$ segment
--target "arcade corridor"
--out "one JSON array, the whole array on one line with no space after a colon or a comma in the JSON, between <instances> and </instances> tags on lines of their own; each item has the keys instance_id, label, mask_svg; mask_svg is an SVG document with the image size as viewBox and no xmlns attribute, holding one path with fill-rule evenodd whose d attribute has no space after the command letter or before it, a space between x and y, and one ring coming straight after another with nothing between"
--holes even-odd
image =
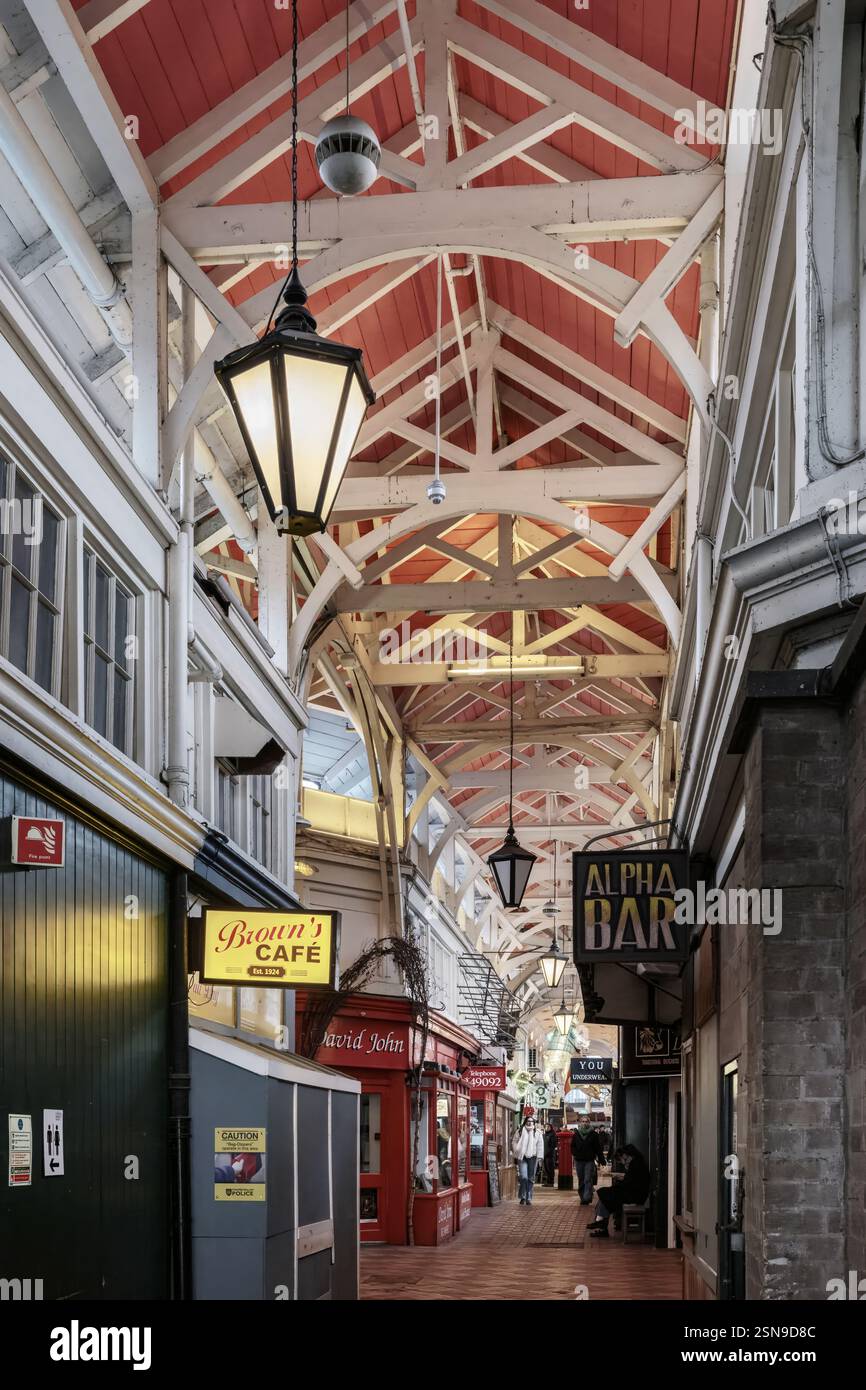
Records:
<instances>
[{"instance_id":1,"label":"arcade corridor","mask_svg":"<svg viewBox=\"0 0 866 1390\"><path fill-rule=\"evenodd\" d=\"M681 1253L630 1242L624 1246L621 1234L612 1230L609 1240L591 1240L585 1232L594 1208L581 1206L576 1193L537 1187L532 1207L523 1208L513 1198L493 1207L476 1208L460 1239L439 1247L361 1247L361 1296L363 1300L477 1300L500 1301L547 1300L674 1300L682 1297Z\"/></svg>"}]
</instances>

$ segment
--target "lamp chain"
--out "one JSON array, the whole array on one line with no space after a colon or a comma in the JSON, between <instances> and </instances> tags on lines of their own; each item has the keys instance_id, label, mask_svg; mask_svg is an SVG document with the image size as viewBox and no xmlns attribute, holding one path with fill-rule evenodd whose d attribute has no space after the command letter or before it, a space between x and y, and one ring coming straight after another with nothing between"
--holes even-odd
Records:
<instances>
[{"instance_id":1,"label":"lamp chain","mask_svg":"<svg viewBox=\"0 0 866 1390\"><path fill-rule=\"evenodd\" d=\"M509 829L513 831L513 777L514 755L514 701L513 678L513 646L514 618L512 614L509 638L509 701L510 723L509 762Z\"/></svg>"},{"instance_id":2,"label":"lamp chain","mask_svg":"<svg viewBox=\"0 0 866 1390\"><path fill-rule=\"evenodd\" d=\"M349 114L350 104L349 60L350 42L350 0L346 0L346 114Z\"/></svg>"},{"instance_id":3,"label":"lamp chain","mask_svg":"<svg viewBox=\"0 0 866 1390\"><path fill-rule=\"evenodd\" d=\"M297 0L293 0L292 61L292 167L291 171L292 205L292 268L296 268L298 263L297 244L297 142L298 120L298 5Z\"/></svg>"},{"instance_id":4,"label":"lamp chain","mask_svg":"<svg viewBox=\"0 0 866 1390\"><path fill-rule=\"evenodd\" d=\"M292 126L291 145L292 153L291 176L292 208L292 261L289 271L281 285L265 328L265 338L269 333L276 313L284 293L298 265L297 240L298 215L297 210L297 180L298 82L297 72L298 62L298 9L297 0L293 0L292 17Z\"/></svg>"},{"instance_id":5,"label":"lamp chain","mask_svg":"<svg viewBox=\"0 0 866 1390\"><path fill-rule=\"evenodd\" d=\"M440 477L441 431L441 365L442 331L442 258L441 252L437 258L437 330L436 353L435 439L434 470L434 477L438 481Z\"/></svg>"}]
</instances>

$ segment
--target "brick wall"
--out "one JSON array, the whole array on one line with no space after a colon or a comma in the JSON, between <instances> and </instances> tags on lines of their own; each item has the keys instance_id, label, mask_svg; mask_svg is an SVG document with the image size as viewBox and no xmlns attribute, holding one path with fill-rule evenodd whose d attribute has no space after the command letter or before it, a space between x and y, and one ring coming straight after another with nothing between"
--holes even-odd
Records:
<instances>
[{"instance_id":1,"label":"brick wall","mask_svg":"<svg viewBox=\"0 0 866 1390\"><path fill-rule=\"evenodd\" d=\"M848 777L847 796L849 839L847 984L846 1095L848 1140L847 1203L848 1258L845 1268L857 1270L861 1278L866 1276L866 683L865 679L852 699L847 719L848 749Z\"/></svg>"},{"instance_id":2,"label":"brick wall","mask_svg":"<svg viewBox=\"0 0 866 1390\"><path fill-rule=\"evenodd\" d=\"M782 888L782 930L778 936L764 935L759 925L747 929L746 1070L749 1101L746 1153L746 1298L796 1299L826 1298L826 1281L847 1271L844 1224L846 1166L844 1113L847 820L848 719L843 711L817 701L767 705L758 714L745 765L745 881L749 887ZM863 740L862 767L866 778L866 744ZM864 914L866 918L866 877L863 873Z\"/></svg>"}]
</instances>

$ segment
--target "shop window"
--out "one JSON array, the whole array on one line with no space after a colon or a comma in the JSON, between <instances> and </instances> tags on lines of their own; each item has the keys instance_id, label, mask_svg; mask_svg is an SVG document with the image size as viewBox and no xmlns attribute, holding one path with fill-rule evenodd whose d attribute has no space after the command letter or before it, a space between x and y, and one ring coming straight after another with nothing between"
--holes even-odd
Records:
<instances>
[{"instance_id":1,"label":"shop window","mask_svg":"<svg viewBox=\"0 0 866 1390\"><path fill-rule=\"evenodd\" d=\"M465 1097L459 1097L457 1102L458 1112L457 1137L457 1157L458 1179L459 1183L464 1185L468 1180L468 1144L469 1122L469 1100Z\"/></svg>"},{"instance_id":2,"label":"shop window","mask_svg":"<svg viewBox=\"0 0 866 1390\"><path fill-rule=\"evenodd\" d=\"M238 778L230 768L218 762L216 766L217 785L216 812L217 827L233 840L237 841Z\"/></svg>"},{"instance_id":3,"label":"shop window","mask_svg":"<svg viewBox=\"0 0 866 1390\"><path fill-rule=\"evenodd\" d=\"M436 1117L437 1122L436 1143L436 1151L438 1170L439 1187L446 1188L453 1186L453 1138L452 1097L450 1093L439 1092L437 1096Z\"/></svg>"},{"instance_id":4,"label":"shop window","mask_svg":"<svg viewBox=\"0 0 866 1390\"><path fill-rule=\"evenodd\" d=\"M273 868L273 782L271 776L257 775L249 778L250 788L250 833L249 854L266 868Z\"/></svg>"},{"instance_id":5,"label":"shop window","mask_svg":"<svg viewBox=\"0 0 866 1390\"><path fill-rule=\"evenodd\" d=\"M240 1017L240 1028L272 1042L278 1041L281 1036L283 1021L283 991L254 987L239 989Z\"/></svg>"},{"instance_id":6,"label":"shop window","mask_svg":"<svg viewBox=\"0 0 866 1390\"><path fill-rule=\"evenodd\" d=\"M503 1108L498 1108L496 1114L496 1137L499 1160L502 1166L508 1167L513 1166L510 1137L510 1127L511 1113Z\"/></svg>"},{"instance_id":7,"label":"shop window","mask_svg":"<svg viewBox=\"0 0 866 1390\"><path fill-rule=\"evenodd\" d=\"M201 982L197 972L192 976L188 991L190 1017L206 1019L228 1027L235 1027L235 1006L234 989L230 986L206 984Z\"/></svg>"},{"instance_id":8,"label":"shop window","mask_svg":"<svg viewBox=\"0 0 866 1390\"><path fill-rule=\"evenodd\" d=\"M131 755L133 739L133 663L136 645L136 607L134 597L96 555L84 547L84 643L85 665L85 716L87 723L124 753Z\"/></svg>"},{"instance_id":9,"label":"shop window","mask_svg":"<svg viewBox=\"0 0 866 1390\"><path fill-rule=\"evenodd\" d=\"M63 527L61 519L14 463L0 457L0 653L22 672L52 695L59 697L61 678Z\"/></svg>"},{"instance_id":10,"label":"shop window","mask_svg":"<svg viewBox=\"0 0 866 1390\"><path fill-rule=\"evenodd\" d=\"M413 1123L411 1139L413 1147L413 1155L417 1154L415 1161L415 1185L417 1190L428 1193L433 1191L433 1182L435 1171L434 1155L430 1154L429 1131L429 1092L422 1090L420 1097L413 1093L412 1104Z\"/></svg>"},{"instance_id":11,"label":"shop window","mask_svg":"<svg viewBox=\"0 0 866 1390\"><path fill-rule=\"evenodd\" d=\"M484 1108L484 1098L470 1101L470 1164L472 1169L477 1170L484 1169L484 1125L485 1121Z\"/></svg>"},{"instance_id":12,"label":"shop window","mask_svg":"<svg viewBox=\"0 0 866 1390\"><path fill-rule=\"evenodd\" d=\"M360 1098L360 1172L367 1174L377 1174L381 1172L381 1094L363 1094Z\"/></svg>"}]
</instances>

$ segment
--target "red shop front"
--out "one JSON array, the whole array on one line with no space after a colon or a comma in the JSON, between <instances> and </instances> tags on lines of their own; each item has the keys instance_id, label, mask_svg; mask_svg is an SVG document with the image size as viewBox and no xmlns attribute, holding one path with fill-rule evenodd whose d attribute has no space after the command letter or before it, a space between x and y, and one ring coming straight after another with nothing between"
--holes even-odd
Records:
<instances>
[{"instance_id":1,"label":"red shop front","mask_svg":"<svg viewBox=\"0 0 866 1390\"><path fill-rule=\"evenodd\" d=\"M414 1132L418 1129L418 1158L414 1168L413 1226L416 1245L439 1245L453 1238L471 1216L472 1188L469 1177L469 1088L457 1073L464 1053L479 1051L476 1039L440 1015L431 1012L419 1103L412 1073L420 1057L407 1000L358 993L330 1023L315 1060L358 1079L362 1086L360 1121L360 1222L362 1242L408 1244L408 1203ZM305 997L297 995L297 1008L302 1012Z\"/></svg>"}]
</instances>

